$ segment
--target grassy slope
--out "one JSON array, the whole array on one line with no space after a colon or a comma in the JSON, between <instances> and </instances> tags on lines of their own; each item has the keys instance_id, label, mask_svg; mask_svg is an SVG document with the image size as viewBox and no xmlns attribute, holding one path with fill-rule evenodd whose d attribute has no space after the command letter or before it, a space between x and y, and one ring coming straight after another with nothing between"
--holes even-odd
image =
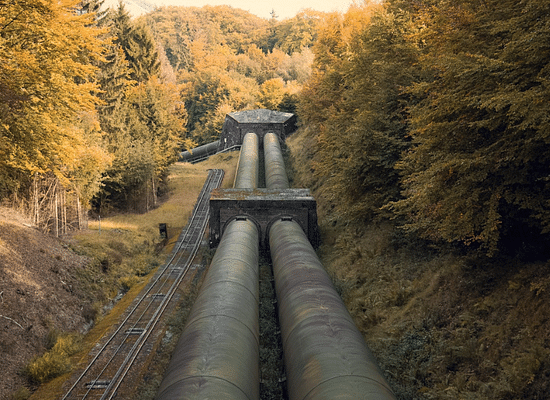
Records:
<instances>
[{"instance_id":1,"label":"grassy slope","mask_svg":"<svg viewBox=\"0 0 550 400\"><path fill-rule=\"evenodd\" d=\"M333 208L324 198L328 188L310 174L314 167L311 163L314 134L303 129L289 139L295 187L311 187L318 202L319 221L323 240L319 255L345 300L351 313L399 398L408 399L547 399L550 388L550 271L548 262L524 263L511 259L486 260L455 254L449 250L434 249L421 242L413 243L411 238L403 239L391 225L367 226L356 221L342 221L337 218L338 204Z\"/></svg>"},{"instance_id":2,"label":"grassy slope","mask_svg":"<svg viewBox=\"0 0 550 400\"><path fill-rule=\"evenodd\" d=\"M72 247L78 252L89 256L92 261L80 278L82 287L88 294L90 305L90 313L95 321L94 327L81 339L79 351L71 357L71 364L75 365L86 361L90 351L101 338L117 321L155 272L157 266L161 264L177 239L179 234L189 219L199 193L207 176L209 168L223 168L226 174L222 186L232 188L238 151L212 157L208 160L198 164L177 163L170 168L169 187L170 192L157 208L145 214L122 214L101 220L101 233L98 221L90 221L88 230L73 236L71 240ZM70 374L64 374L39 388L32 396L32 400L61 398L62 394L61 386ZM160 243L158 223L167 223L169 240L161 253L157 254L156 250ZM128 292L111 308L103 308L118 296L121 290Z\"/></svg>"}]
</instances>

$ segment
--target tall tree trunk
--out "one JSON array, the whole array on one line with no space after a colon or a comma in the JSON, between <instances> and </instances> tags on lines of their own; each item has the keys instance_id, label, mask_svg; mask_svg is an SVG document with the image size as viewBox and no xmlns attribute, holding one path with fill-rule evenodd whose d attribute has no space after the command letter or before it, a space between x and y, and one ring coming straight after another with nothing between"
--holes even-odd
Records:
<instances>
[{"instance_id":1,"label":"tall tree trunk","mask_svg":"<svg viewBox=\"0 0 550 400\"><path fill-rule=\"evenodd\" d=\"M38 189L38 183L37 174L34 174L33 180L32 199L31 198L32 206L32 218L34 225L39 226L39 210Z\"/></svg>"},{"instance_id":2,"label":"tall tree trunk","mask_svg":"<svg viewBox=\"0 0 550 400\"><path fill-rule=\"evenodd\" d=\"M151 182L152 180L152 189L153 203L153 207L156 207L157 203L157 201L156 186L155 177L153 173L152 177Z\"/></svg>"},{"instance_id":3,"label":"tall tree trunk","mask_svg":"<svg viewBox=\"0 0 550 400\"><path fill-rule=\"evenodd\" d=\"M82 213L80 200L79 197L78 191L75 192L75 193L77 209L77 222L78 230L81 230L82 228L82 217L81 213Z\"/></svg>"},{"instance_id":4,"label":"tall tree trunk","mask_svg":"<svg viewBox=\"0 0 550 400\"><path fill-rule=\"evenodd\" d=\"M62 209L61 207L62 215L62 234L65 235L67 234L67 212L66 195L66 191L64 187L62 187L61 195L62 201Z\"/></svg>"},{"instance_id":5,"label":"tall tree trunk","mask_svg":"<svg viewBox=\"0 0 550 400\"><path fill-rule=\"evenodd\" d=\"M55 233L56 237L59 237L59 223L58 204L58 195L57 186L54 191L54 217L55 229Z\"/></svg>"}]
</instances>

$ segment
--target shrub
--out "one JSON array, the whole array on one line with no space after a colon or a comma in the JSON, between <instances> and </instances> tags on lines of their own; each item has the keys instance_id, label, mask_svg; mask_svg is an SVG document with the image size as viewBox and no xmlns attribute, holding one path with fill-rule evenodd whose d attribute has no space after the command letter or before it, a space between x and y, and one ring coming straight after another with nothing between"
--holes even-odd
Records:
<instances>
[{"instance_id":1,"label":"shrub","mask_svg":"<svg viewBox=\"0 0 550 400\"><path fill-rule=\"evenodd\" d=\"M32 382L43 383L70 371L71 367L69 357L78 351L80 343L78 335L72 334L65 334L63 335L58 335L55 345L43 355L35 358L29 363L25 369L25 373ZM52 336L48 333L48 339Z\"/></svg>"},{"instance_id":2,"label":"shrub","mask_svg":"<svg viewBox=\"0 0 550 400\"><path fill-rule=\"evenodd\" d=\"M11 397L12 400L26 400L30 398L31 394L30 390L29 389L25 387L22 387L16 391Z\"/></svg>"}]
</instances>

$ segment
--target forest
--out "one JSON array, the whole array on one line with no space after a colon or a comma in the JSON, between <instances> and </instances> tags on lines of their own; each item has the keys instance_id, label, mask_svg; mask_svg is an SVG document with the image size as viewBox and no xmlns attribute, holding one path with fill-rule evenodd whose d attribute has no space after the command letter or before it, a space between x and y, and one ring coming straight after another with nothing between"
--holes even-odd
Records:
<instances>
[{"instance_id":1,"label":"forest","mask_svg":"<svg viewBox=\"0 0 550 400\"><path fill-rule=\"evenodd\" d=\"M30 216L37 227L58 235L82 227L89 215L93 217L121 211L146 211L155 207L165 188L167 169L177 158L179 152L218 138L226 113L242 109L265 108L295 111L298 91L309 75L313 54L311 49L321 14L310 10L284 21L262 19L244 11L225 6L197 8L172 7L159 9L139 19L132 19L122 3L115 9L103 10L101 0L0 1L0 90L0 200Z\"/></svg>"},{"instance_id":2,"label":"forest","mask_svg":"<svg viewBox=\"0 0 550 400\"><path fill-rule=\"evenodd\" d=\"M504 252L535 258L548 256L550 224L549 92L550 31L549 18L550 2L546 1L392 1L350 10L345 16L330 15L318 31L312 75L301 92L298 112L303 124L315 137L312 152L312 172L324 180L323 185L335 208L334 218L395 221L404 231L438 243L448 243L491 256Z\"/></svg>"},{"instance_id":3,"label":"forest","mask_svg":"<svg viewBox=\"0 0 550 400\"><path fill-rule=\"evenodd\" d=\"M279 20L274 11L269 21L230 6L162 7L139 18L132 18L122 4L117 9L103 10L101 0L0 0L0 202L27 215L40 230L58 235L85 226L87 219L122 212L145 212L156 207L167 188L168 169L180 151L218 139L226 113L261 108L297 113L300 129L287 140L295 185L311 188L317 200L324 243L319 252L358 325L400 399L544 399L550 389L549 311L550 197L550 0L394 0L357 2L345 13L322 13L306 9L290 19Z\"/></svg>"},{"instance_id":4,"label":"forest","mask_svg":"<svg viewBox=\"0 0 550 400\"><path fill-rule=\"evenodd\" d=\"M226 113L260 107L296 113L304 127L314 136L310 149L313 175L323 180L323 189L334 202L334 218L370 221L391 220L407 232L435 242L451 243L492 256L503 251L529 253L538 258L548 241L550 229L549 121L548 61L549 57L548 1L444 1L434 0L369 2L353 6L345 15L304 10L293 18L279 21L274 11L270 21L228 6L162 7L138 19L132 19L121 2L118 9L102 10L100 0L18 0L0 3L0 90L0 198L27 213L44 230L59 232L80 226L88 209L96 216L116 210L147 210L155 206L164 188L167 167L175 161L179 151L217 139Z\"/></svg>"}]
</instances>

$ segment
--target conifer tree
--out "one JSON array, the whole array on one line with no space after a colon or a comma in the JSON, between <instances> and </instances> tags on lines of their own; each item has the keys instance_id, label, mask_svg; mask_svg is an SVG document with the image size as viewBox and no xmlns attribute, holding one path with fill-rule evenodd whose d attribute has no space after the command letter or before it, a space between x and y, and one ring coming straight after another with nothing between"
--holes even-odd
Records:
<instances>
[{"instance_id":1,"label":"conifer tree","mask_svg":"<svg viewBox=\"0 0 550 400\"><path fill-rule=\"evenodd\" d=\"M120 3L112 17L113 35L115 36L114 43L119 45L123 50L131 72L130 74L132 79L138 82L144 82L150 77L160 72L160 63L158 50L150 30L143 22L132 22L130 16L123 3Z\"/></svg>"},{"instance_id":2,"label":"conifer tree","mask_svg":"<svg viewBox=\"0 0 550 400\"><path fill-rule=\"evenodd\" d=\"M162 82L159 76L161 72L158 48L148 28L142 23L132 21L122 3L110 16L113 39L111 48L99 76L102 89L101 95L103 102L100 107L101 125L105 132L107 146L114 158L111 167L105 175L103 192L93 201L98 210L107 207L144 211L155 205L160 184L165 177L168 165L175 160L178 145L186 140L182 136L186 115L182 107L178 106L179 100L176 86L168 82Z\"/></svg>"}]
</instances>

